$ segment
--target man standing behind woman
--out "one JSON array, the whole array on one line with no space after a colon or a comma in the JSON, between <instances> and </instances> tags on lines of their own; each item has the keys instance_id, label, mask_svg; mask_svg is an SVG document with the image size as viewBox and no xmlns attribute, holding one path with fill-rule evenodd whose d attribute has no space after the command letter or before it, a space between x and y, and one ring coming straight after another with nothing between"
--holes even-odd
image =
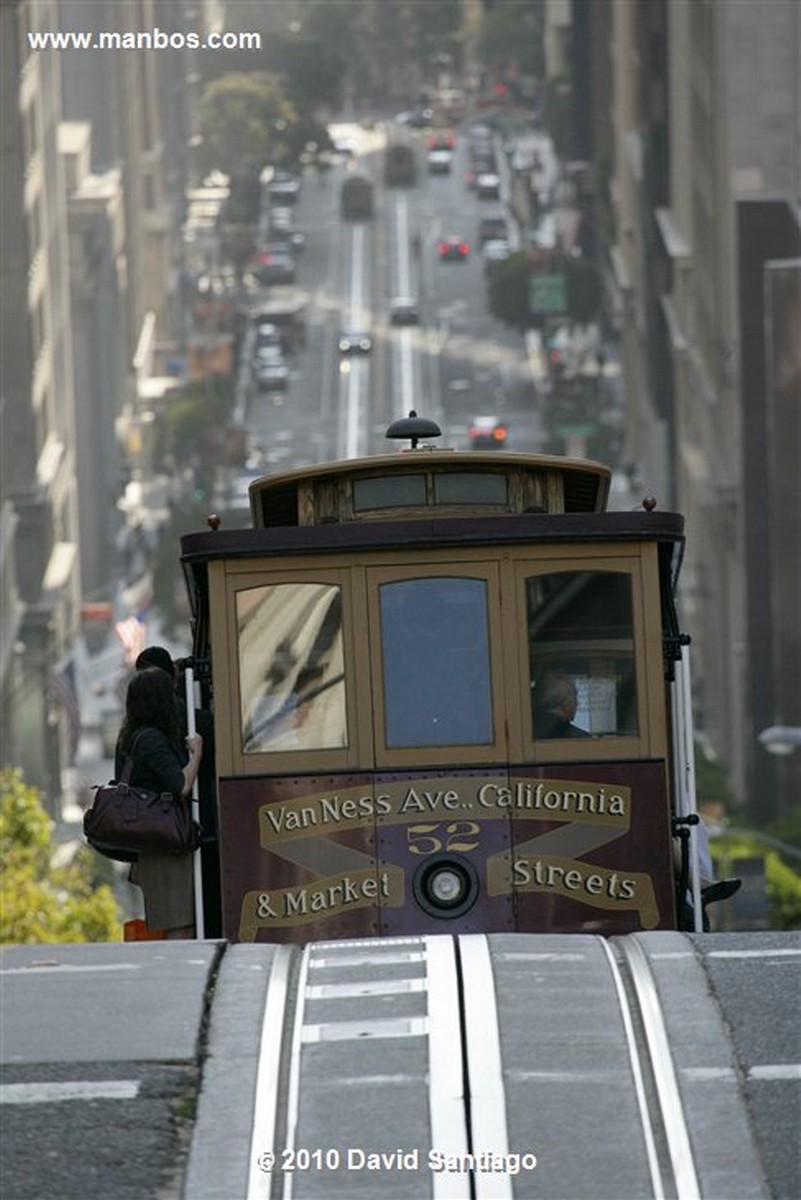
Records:
<instances>
[{"instance_id":1,"label":"man standing behind woman","mask_svg":"<svg viewBox=\"0 0 801 1200\"><path fill-rule=\"evenodd\" d=\"M180 718L172 678L158 667L149 667L132 675L127 691L125 716L115 751L115 778L120 779L128 755L132 757L131 785L159 793L170 792L176 802L185 802L190 795L202 758L202 738L200 734L182 737ZM170 939L194 937L193 855L140 854L130 874L131 881L141 887L144 897L146 922L150 930L163 930Z\"/></svg>"}]
</instances>

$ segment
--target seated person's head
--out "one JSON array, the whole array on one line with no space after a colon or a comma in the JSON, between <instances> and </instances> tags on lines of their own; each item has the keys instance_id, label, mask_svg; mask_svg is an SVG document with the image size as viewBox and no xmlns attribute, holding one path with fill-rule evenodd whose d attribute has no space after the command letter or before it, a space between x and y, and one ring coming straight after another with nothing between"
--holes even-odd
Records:
<instances>
[{"instance_id":1,"label":"seated person's head","mask_svg":"<svg viewBox=\"0 0 801 1200\"><path fill-rule=\"evenodd\" d=\"M542 684L542 693L540 704L543 710L555 713L568 722L572 721L578 706L577 690L574 681L566 673L554 673L545 677Z\"/></svg>"}]
</instances>

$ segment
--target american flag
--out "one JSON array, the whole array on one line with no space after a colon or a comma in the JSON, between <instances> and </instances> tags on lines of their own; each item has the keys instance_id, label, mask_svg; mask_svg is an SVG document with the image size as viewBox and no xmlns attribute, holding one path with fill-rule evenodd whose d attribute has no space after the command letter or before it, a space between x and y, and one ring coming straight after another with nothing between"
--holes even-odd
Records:
<instances>
[{"instance_id":1,"label":"american flag","mask_svg":"<svg viewBox=\"0 0 801 1200\"><path fill-rule=\"evenodd\" d=\"M147 625L138 616L131 616L115 624L115 631L124 648L124 659L127 666L133 667L138 656L145 647L147 640Z\"/></svg>"},{"instance_id":2,"label":"american flag","mask_svg":"<svg viewBox=\"0 0 801 1200\"><path fill-rule=\"evenodd\" d=\"M77 746L77 742L81 731L81 715L76 683L76 672L74 660L70 658L65 663L55 670L51 678L48 690L49 702L55 706L63 709L67 718L73 747Z\"/></svg>"}]
</instances>

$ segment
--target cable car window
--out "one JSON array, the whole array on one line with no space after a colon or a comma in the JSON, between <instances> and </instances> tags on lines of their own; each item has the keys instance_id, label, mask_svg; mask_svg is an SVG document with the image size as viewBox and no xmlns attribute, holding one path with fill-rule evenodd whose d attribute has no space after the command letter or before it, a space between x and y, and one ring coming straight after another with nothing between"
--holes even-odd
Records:
<instances>
[{"instance_id":1,"label":"cable car window","mask_svg":"<svg viewBox=\"0 0 801 1200\"><path fill-rule=\"evenodd\" d=\"M341 592L338 586L322 583L301 582L275 584L239 591L236 596L242 744L245 753L327 749L348 745L343 649Z\"/></svg>"},{"instance_id":2,"label":"cable car window","mask_svg":"<svg viewBox=\"0 0 801 1200\"><path fill-rule=\"evenodd\" d=\"M435 503L440 504L468 504L507 505L507 479L505 475L496 473L456 472L434 474Z\"/></svg>"},{"instance_id":3,"label":"cable car window","mask_svg":"<svg viewBox=\"0 0 801 1200\"><path fill-rule=\"evenodd\" d=\"M355 512L385 508L426 505L426 478L424 474L402 474L400 475L353 480L353 504Z\"/></svg>"},{"instance_id":4,"label":"cable car window","mask_svg":"<svg viewBox=\"0 0 801 1200\"><path fill-rule=\"evenodd\" d=\"M538 738L637 735L637 708L631 576L622 572L600 571L565 571L529 577L526 581L526 602L532 706L533 737Z\"/></svg>"},{"instance_id":5,"label":"cable car window","mask_svg":"<svg viewBox=\"0 0 801 1200\"><path fill-rule=\"evenodd\" d=\"M458 577L428 577L383 584L379 589L385 713L385 740L387 747L492 744L494 740L491 686L487 585L485 581Z\"/></svg>"}]
</instances>

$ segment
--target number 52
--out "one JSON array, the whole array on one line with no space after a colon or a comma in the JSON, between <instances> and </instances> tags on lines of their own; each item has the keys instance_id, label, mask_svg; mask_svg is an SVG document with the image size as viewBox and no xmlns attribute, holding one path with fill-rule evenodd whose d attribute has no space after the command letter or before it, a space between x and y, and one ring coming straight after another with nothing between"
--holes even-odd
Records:
<instances>
[{"instance_id":1,"label":"number 52","mask_svg":"<svg viewBox=\"0 0 801 1200\"><path fill-rule=\"evenodd\" d=\"M410 853L418 855L427 855L443 851L462 852L469 852L477 848L479 841L479 824L475 822L461 821L445 825L441 823L429 824L420 824L407 826L407 845Z\"/></svg>"}]
</instances>

